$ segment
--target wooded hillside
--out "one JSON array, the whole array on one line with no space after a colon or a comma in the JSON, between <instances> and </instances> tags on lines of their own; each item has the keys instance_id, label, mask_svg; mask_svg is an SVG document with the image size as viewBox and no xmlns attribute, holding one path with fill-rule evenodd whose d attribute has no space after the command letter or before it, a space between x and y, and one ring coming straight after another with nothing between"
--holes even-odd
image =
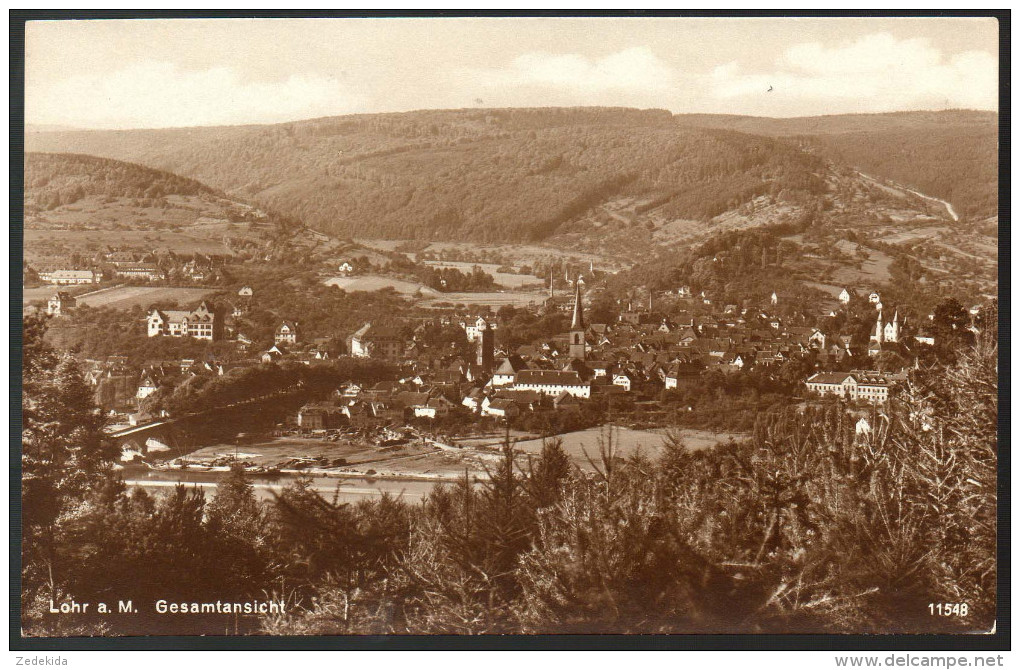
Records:
<instances>
[{"instance_id":1,"label":"wooded hillside","mask_svg":"<svg viewBox=\"0 0 1020 670\"><path fill-rule=\"evenodd\" d=\"M173 195L186 196L217 195L216 191L197 181L167 172L129 163L87 155L64 154L28 153L25 158L25 211L48 211L64 205L70 205L88 196L97 196L108 198L158 199Z\"/></svg>"},{"instance_id":2,"label":"wooded hillside","mask_svg":"<svg viewBox=\"0 0 1020 670\"><path fill-rule=\"evenodd\" d=\"M784 142L725 131L678 128L668 111L587 108L571 109L438 111L328 118L271 126L35 134L29 140L34 149L77 151L134 161L192 177L245 199L301 219L306 225L339 235L402 238L507 241L544 239L567 221L608 200L626 195L660 206L677 218L707 219L764 193L795 198L798 191L820 191L821 161Z\"/></svg>"},{"instance_id":3,"label":"wooded hillside","mask_svg":"<svg viewBox=\"0 0 1020 670\"><path fill-rule=\"evenodd\" d=\"M904 112L881 114L840 115L784 119L715 115L680 115L676 120L683 126L717 128L784 138L816 151L823 157L881 178L890 179L952 203L962 218L974 220L997 215L998 154L998 124L996 113L965 110L948 110L937 112Z\"/></svg>"}]
</instances>

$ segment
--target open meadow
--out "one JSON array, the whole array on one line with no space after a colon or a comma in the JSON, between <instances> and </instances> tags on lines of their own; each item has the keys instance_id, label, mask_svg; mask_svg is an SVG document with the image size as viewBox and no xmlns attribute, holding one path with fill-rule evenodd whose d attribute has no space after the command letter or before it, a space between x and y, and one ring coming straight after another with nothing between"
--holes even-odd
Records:
<instances>
[{"instance_id":1,"label":"open meadow","mask_svg":"<svg viewBox=\"0 0 1020 670\"><path fill-rule=\"evenodd\" d=\"M420 291L422 295L431 296L440 295L437 291L418 283L388 277L373 275L364 275L352 277L334 277L324 281L327 286L336 286L346 291L352 292L357 291L373 292L386 288L392 288L402 295L413 296Z\"/></svg>"},{"instance_id":2,"label":"open meadow","mask_svg":"<svg viewBox=\"0 0 1020 670\"><path fill-rule=\"evenodd\" d=\"M516 274L497 271L500 265L489 263L476 263L453 261L424 261L425 265L436 268L453 268L465 273L471 273L474 267L478 267L484 272L492 276L498 285L509 288L520 288L526 286L540 286L545 284L543 279L531 274Z\"/></svg>"},{"instance_id":3,"label":"open meadow","mask_svg":"<svg viewBox=\"0 0 1020 670\"><path fill-rule=\"evenodd\" d=\"M205 288L149 286L120 286L107 289L102 289L79 298L77 304L92 307L104 307L124 310L139 306L146 308L155 303L175 301L182 305L192 306L204 297L217 291L213 288Z\"/></svg>"},{"instance_id":4,"label":"open meadow","mask_svg":"<svg viewBox=\"0 0 1020 670\"><path fill-rule=\"evenodd\" d=\"M104 250L114 239L119 249L128 250L148 251L165 248L180 254L211 254L231 256L232 252L224 246L220 238L206 238L196 235L168 230L90 230L44 229L27 226L23 233L26 253L26 262L30 264L49 257L62 256L69 250L83 252Z\"/></svg>"},{"instance_id":5,"label":"open meadow","mask_svg":"<svg viewBox=\"0 0 1020 670\"><path fill-rule=\"evenodd\" d=\"M52 296L59 291L65 291L74 295L75 291L67 289L75 287L64 287L47 284L43 286L23 289L23 304L27 305L40 301L45 302Z\"/></svg>"},{"instance_id":6,"label":"open meadow","mask_svg":"<svg viewBox=\"0 0 1020 670\"><path fill-rule=\"evenodd\" d=\"M478 305L496 308L506 305L517 307L524 307L541 305L546 296L540 292L505 291L506 292L489 292L485 293L463 292L436 293L430 297L424 298L418 303L421 307L432 308L440 308L450 305Z\"/></svg>"},{"instance_id":7,"label":"open meadow","mask_svg":"<svg viewBox=\"0 0 1020 670\"><path fill-rule=\"evenodd\" d=\"M616 455L625 459L640 451L649 457L653 458L659 455L667 435L665 429L645 430L636 430L624 427L612 427L612 438ZM607 427L595 427L554 436L562 441L563 448L574 463L584 469L590 469L589 456L598 463L600 444L606 437ZM747 436L735 433L719 433L708 431L681 428L678 432L687 448L693 451L708 449L731 440L739 440ZM535 455L541 453L543 441L540 437L531 439L521 439L514 444L519 453ZM494 448L499 446L503 438L494 434L491 439L478 439L464 442L475 448L485 447Z\"/></svg>"}]
</instances>

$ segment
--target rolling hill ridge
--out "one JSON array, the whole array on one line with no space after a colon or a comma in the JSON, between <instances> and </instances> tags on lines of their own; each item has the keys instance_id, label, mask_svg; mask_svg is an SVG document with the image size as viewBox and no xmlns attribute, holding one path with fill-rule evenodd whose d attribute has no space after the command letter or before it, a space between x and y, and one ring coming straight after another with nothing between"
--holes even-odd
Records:
<instances>
[{"instance_id":1,"label":"rolling hill ridge","mask_svg":"<svg viewBox=\"0 0 1020 670\"><path fill-rule=\"evenodd\" d=\"M787 139L809 148L831 161L910 186L930 195L949 201L964 218L975 219L996 216L998 200L998 122L996 113L970 110L949 110L944 111L824 116L784 119L714 115L682 115L677 117L677 123L694 127L724 129Z\"/></svg>"},{"instance_id":2,"label":"rolling hill ridge","mask_svg":"<svg viewBox=\"0 0 1020 670\"><path fill-rule=\"evenodd\" d=\"M564 234L601 209L623 201L634 216L626 222L644 224L643 215L654 210L658 226L678 221L707 221L761 199L791 207L808 206L826 191L827 164L843 163L950 200L965 217L988 212L987 164L988 136L995 137L994 118L968 112L946 117L887 115L863 121L858 117L822 117L825 121L752 119L745 117L676 117L666 111L607 108L428 111L324 118L277 125L149 130L33 133L25 139L29 150L77 152L129 161L196 179L230 195L284 213L316 229L339 236L488 242L542 241ZM957 188L951 180L962 164L968 186Z\"/></svg>"}]
</instances>

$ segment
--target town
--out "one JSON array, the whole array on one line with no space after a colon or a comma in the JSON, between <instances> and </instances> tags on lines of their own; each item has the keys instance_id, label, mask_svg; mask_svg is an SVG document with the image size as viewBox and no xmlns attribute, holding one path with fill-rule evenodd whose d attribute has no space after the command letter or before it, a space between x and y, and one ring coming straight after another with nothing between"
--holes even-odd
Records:
<instances>
[{"instance_id":1,"label":"town","mask_svg":"<svg viewBox=\"0 0 1020 670\"><path fill-rule=\"evenodd\" d=\"M374 14L198 20L91 11L87 16L11 13L12 104L12 135L11 245L21 257L12 351L21 462L12 461L12 630L27 648L84 648L106 636L112 646L220 649L247 635L255 648L353 649L506 647L603 648L785 647L890 648L913 635L935 649L1008 647L1008 528L998 444L1010 411L999 407L999 379L1008 351L999 350L1000 261L1009 250L1008 200L999 174L1010 152L998 72L1008 71L1009 12L839 18L636 15L441 16Z\"/></svg>"},{"instance_id":2,"label":"town","mask_svg":"<svg viewBox=\"0 0 1020 670\"><path fill-rule=\"evenodd\" d=\"M87 266L39 270L37 280L54 287L44 309L54 330L82 315L77 301L118 290L159 291L158 286L205 286L206 297L194 303L132 311L128 341L187 347L188 355L151 359L128 350L82 360L86 377L109 421L108 430L123 449L122 460L159 468L222 469L231 461L217 443L235 444L239 438L215 430L216 440L195 431L168 431L166 425L202 410L248 402L264 421L227 421L246 441L247 466L253 471L330 471L361 474L357 459L329 456L348 452L339 443L368 445L373 474L385 460L445 449L485 460L486 445L497 445L503 429L512 429L519 441L567 434L586 435L591 449L592 430L609 422L626 427L653 449L663 428L680 425L716 441L748 434L762 409L844 403L860 417L858 428L867 430L874 407L886 404L906 381L908 369L936 360L939 333L973 337L980 330L983 305L938 310L910 318L869 288L846 286L829 296L768 289L735 305L687 284L664 290L630 290L625 298L611 298L606 289L616 273L597 270L595 264L549 260L541 286L533 284L526 305L421 307L385 292L387 307L339 332L305 320L299 310L284 307L295 296L268 296L248 283L237 285L224 257L146 254L110 248ZM267 401L257 380L239 392L227 383L232 379L269 377L273 369L297 370L300 389ZM334 261L337 277L383 282L388 279L362 257ZM301 444L290 453L282 446L274 459L257 459L260 432L263 444ZM359 379L350 366L358 362L376 366ZM396 478L422 475L411 467L390 474ZM351 292L345 296L357 304L372 292ZM319 374L315 389L299 380ZM266 261L256 255L247 265L262 268ZM477 263L468 274L485 275Z\"/></svg>"}]
</instances>

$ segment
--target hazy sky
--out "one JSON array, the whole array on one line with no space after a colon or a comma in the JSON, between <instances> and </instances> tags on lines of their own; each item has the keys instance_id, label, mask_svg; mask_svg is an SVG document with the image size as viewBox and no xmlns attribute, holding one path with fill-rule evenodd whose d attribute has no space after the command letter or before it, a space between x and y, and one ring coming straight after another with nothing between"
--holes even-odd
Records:
<instances>
[{"instance_id":1,"label":"hazy sky","mask_svg":"<svg viewBox=\"0 0 1020 670\"><path fill-rule=\"evenodd\" d=\"M28 22L26 40L26 122L92 128L160 127L280 122L329 115L436 108L599 105L664 108L672 111L785 116L948 108L997 109L997 22L992 19L538 19L496 18L488 19L282 19L83 21Z\"/></svg>"}]
</instances>

